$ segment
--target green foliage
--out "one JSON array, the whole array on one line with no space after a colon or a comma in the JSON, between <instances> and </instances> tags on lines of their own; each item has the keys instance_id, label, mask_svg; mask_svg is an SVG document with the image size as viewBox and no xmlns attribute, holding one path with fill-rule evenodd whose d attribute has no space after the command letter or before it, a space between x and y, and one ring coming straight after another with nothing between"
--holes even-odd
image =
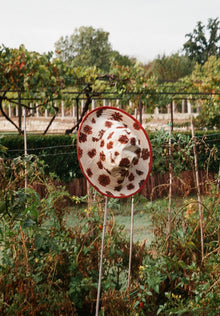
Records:
<instances>
[{"instance_id":1,"label":"green foliage","mask_svg":"<svg viewBox=\"0 0 220 316\"><path fill-rule=\"evenodd\" d=\"M44 161L45 165L45 170L46 174L54 174L54 176L60 178L61 180L68 181L73 178L82 177L81 169L79 167L76 150L76 140L75 136L59 135L48 136L46 135L28 135L27 138L28 153L30 153L38 156L41 161ZM17 135L8 136L1 138L0 143L8 148L7 154L5 156L9 159L14 158L19 156L23 156L24 140L23 136Z\"/></svg>"},{"instance_id":2,"label":"green foliage","mask_svg":"<svg viewBox=\"0 0 220 316\"><path fill-rule=\"evenodd\" d=\"M164 56L166 55L158 56L158 57L154 62L152 68L152 74L156 76L157 77L159 82L169 81L173 81L174 82L181 78L191 74L192 70L193 70L194 64L189 58L185 56L181 56L177 53L170 56Z\"/></svg>"},{"instance_id":3,"label":"green foliage","mask_svg":"<svg viewBox=\"0 0 220 316\"><path fill-rule=\"evenodd\" d=\"M157 312L157 315L185 315L185 313L195 313L195 315L208 314L213 315L218 315L220 311L219 307L220 297L219 269L220 265L219 258L219 209L220 196L217 188L214 184L210 191L210 195L202 201L204 209L204 230L203 234L204 244L204 261L201 260L201 253L200 230L198 224L199 219L198 210L198 201L194 200L187 201L182 208L172 207L172 226L171 235L168 234L167 227L167 217L166 210L160 205L152 208L152 217L155 235L155 239L148 248L148 253L139 269L140 282L139 289L137 294L138 302L142 301L144 304L144 312ZM140 308L136 303L136 309Z\"/></svg>"},{"instance_id":4,"label":"green foliage","mask_svg":"<svg viewBox=\"0 0 220 316\"><path fill-rule=\"evenodd\" d=\"M56 187L44 176L42 163L34 155L12 160L2 160L0 170L0 275L0 314L5 315L28 315L32 314L45 315L94 315L98 281L99 259L102 232L104 200L99 194L93 203L85 206L85 199L70 196L62 187ZM201 255L201 236L199 226L199 208L198 200L184 200L180 208L172 204L171 215L171 232L168 232L167 200L145 203L146 211L151 217L155 237L149 245L133 243L131 285L127 290L127 275L129 252L129 240L126 239L121 227L116 226L113 213L115 208L119 213L118 202L110 199L108 206L111 210L108 214L106 230L100 313L108 315L182 315L186 313L219 315L220 289L219 276L220 272L219 247L220 197L217 181L209 185L209 194L202 199L204 227L203 228L204 256L203 261ZM45 185L45 196L42 200L31 187L35 180ZM30 177L29 188L23 190L25 169ZM134 203L142 203L137 196Z\"/></svg>"},{"instance_id":5,"label":"green foliage","mask_svg":"<svg viewBox=\"0 0 220 316\"><path fill-rule=\"evenodd\" d=\"M0 89L4 91L12 90L17 91L24 92L33 98L36 96L35 92L41 90L40 100L45 100L46 96L51 99L52 95L59 93L59 89L63 88L63 79L61 76L60 66L57 62L52 63L51 59L53 54L50 53L41 55L35 52L30 52L22 45L17 49L10 49L4 46L0 47L0 72L1 76L0 81ZM37 94L38 99L40 94Z\"/></svg>"},{"instance_id":6,"label":"green foliage","mask_svg":"<svg viewBox=\"0 0 220 316\"><path fill-rule=\"evenodd\" d=\"M220 41L219 24L220 22L217 17L216 19L211 19L211 17L208 21L206 28L207 31L204 30L205 27L201 21L198 22L196 27L192 33L186 34L186 37L188 37L188 41L184 45L184 49L187 55L191 59L199 63L199 64L203 64L207 61L210 56L220 57L219 42Z\"/></svg>"},{"instance_id":7,"label":"green foliage","mask_svg":"<svg viewBox=\"0 0 220 316\"><path fill-rule=\"evenodd\" d=\"M220 92L220 86L219 88L220 78L220 59L213 56L211 56L206 62L203 66L199 65L196 65L191 78L200 93L209 93L211 94L207 99L202 102L198 101L201 109L198 117L197 122L198 126L202 127L213 128L213 127L218 128L220 127L220 101L218 93Z\"/></svg>"},{"instance_id":8,"label":"green foliage","mask_svg":"<svg viewBox=\"0 0 220 316\"><path fill-rule=\"evenodd\" d=\"M98 201L96 205L85 209L74 207L75 213L75 220L69 227L66 223L67 216L74 205L80 202L76 197L72 197L62 188L56 188L40 174L37 167L32 177L41 179L46 186L46 196L41 200L36 192L29 188L27 190L15 188L17 171L11 168L14 178L10 176L1 181L0 201L7 201L7 212L1 212L0 233L0 271L1 275L0 284L0 314L5 315L28 315L32 314L57 315L93 315L94 311L97 292L98 276L103 217L103 209L102 200ZM107 293L113 287L118 291L125 287L124 280L127 268L129 243L123 236L122 231L115 225L111 213L108 217L105 242L107 246L105 256L103 280L103 293ZM4 163L1 170L5 170L9 167ZM135 249L137 255L140 250L137 245ZM40 163L36 159L35 164ZM11 166L15 165L13 160ZM13 215L16 209L16 216ZM134 263L139 259L134 259Z\"/></svg>"},{"instance_id":9,"label":"green foliage","mask_svg":"<svg viewBox=\"0 0 220 316\"><path fill-rule=\"evenodd\" d=\"M109 71L111 51L112 51L111 46L108 40L109 34L108 32L105 32L101 29L95 29L92 27L83 27L83 26L78 29L75 29L74 33L68 37L61 37L60 40L55 43L56 51L57 55L64 61L69 63L72 62L72 67L96 67L105 71Z\"/></svg>"}]
</instances>

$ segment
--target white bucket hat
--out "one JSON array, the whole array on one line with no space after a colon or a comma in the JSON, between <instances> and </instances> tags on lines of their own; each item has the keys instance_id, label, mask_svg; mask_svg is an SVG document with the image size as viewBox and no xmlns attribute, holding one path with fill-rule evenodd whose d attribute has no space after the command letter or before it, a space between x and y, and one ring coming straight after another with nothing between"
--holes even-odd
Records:
<instances>
[{"instance_id":1,"label":"white bucket hat","mask_svg":"<svg viewBox=\"0 0 220 316\"><path fill-rule=\"evenodd\" d=\"M87 179L94 188L102 194L110 197L119 198L123 198L131 196L135 194L141 190L147 181L149 176L152 164L152 151L150 142L147 133L139 122L133 117L121 109L106 106L97 108L89 112L83 119L80 125L77 137L77 154L81 170Z\"/></svg>"}]
</instances>

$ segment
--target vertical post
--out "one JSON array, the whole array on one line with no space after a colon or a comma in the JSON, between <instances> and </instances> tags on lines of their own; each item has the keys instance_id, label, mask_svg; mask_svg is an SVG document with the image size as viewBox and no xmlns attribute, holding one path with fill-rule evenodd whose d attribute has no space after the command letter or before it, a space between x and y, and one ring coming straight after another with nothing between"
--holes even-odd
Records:
<instances>
[{"instance_id":1,"label":"vertical post","mask_svg":"<svg viewBox=\"0 0 220 316\"><path fill-rule=\"evenodd\" d=\"M27 142L26 127L26 109L25 107L23 112L24 120L24 154L26 158L27 155ZM27 173L26 160L25 163L25 190L27 187Z\"/></svg>"},{"instance_id":2,"label":"vertical post","mask_svg":"<svg viewBox=\"0 0 220 316\"><path fill-rule=\"evenodd\" d=\"M84 99L82 99L81 102L81 109L80 113L82 114L84 107L84 102L85 104Z\"/></svg>"},{"instance_id":3,"label":"vertical post","mask_svg":"<svg viewBox=\"0 0 220 316\"><path fill-rule=\"evenodd\" d=\"M130 246L129 257L129 261L128 278L128 290L130 287L131 270L132 260L132 256L133 240L133 234L134 218L134 198L132 195L131 208L131 221L130 238Z\"/></svg>"},{"instance_id":4,"label":"vertical post","mask_svg":"<svg viewBox=\"0 0 220 316\"><path fill-rule=\"evenodd\" d=\"M77 96L76 101L76 118L78 124L79 121L79 99ZM77 129L78 131L78 126Z\"/></svg>"},{"instance_id":5,"label":"vertical post","mask_svg":"<svg viewBox=\"0 0 220 316\"><path fill-rule=\"evenodd\" d=\"M12 116L11 109L11 104L9 102L8 107L8 114L10 118Z\"/></svg>"},{"instance_id":6,"label":"vertical post","mask_svg":"<svg viewBox=\"0 0 220 316\"><path fill-rule=\"evenodd\" d=\"M201 196L199 179L198 166L197 156L195 139L194 128L193 119L191 114L191 126L192 136L193 146L194 160L195 170L196 180L197 192L197 196L199 207L199 213L200 231L201 249L201 257L203 263L204 257L204 249L203 230L203 210L201 202Z\"/></svg>"},{"instance_id":7,"label":"vertical post","mask_svg":"<svg viewBox=\"0 0 220 316\"><path fill-rule=\"evenodd\" d=\"M139 121L142 126L142 111L143 107L141 97L139 99Z\"/></svg>"},{"instance_id":8,"label":"vertical post","mask_svg":"<svg viewBox=\"0 0 220 316\"><path fill-rule=\"evenodd\" d=\"M171 133L173 130L173 101L171 101L170 105L171 109L170 108L171 112L170 110L171 116Z\"/></svg>"},{"instance_id":9,"label":"vertical post","mask_svg":"<svg viewBox=\"0 0 220 316\"><path fill-rule=\"evenodd\" d=\"M18 124L20 132L21 132L22 128L22 124L21 120L22 116L21 99L21 94L19 90L18 93Z\"/></svg>"},{"instance_id":10,"label":"vertical post","mask_svg":"<svg viewBox=\"0 0 220 316\"><path fill-rule=\"evenodd\" d=\"M39 112L38 103L36 103L36 115L37 119L39 116Z\"/></svg>"},{"instance_id":11,"label":"vertical post","mask_svg":"<svg viewBox=\"0 0 220 316\"><path fill-rule=\"evenodd\" d=\"M64 107L64 103L62 100L61 105L61 115L63 119L65 116Z\"/></svg>"},{"instance_id":12,"label":"vertical post","mask_svg":"<svg viewBox=\"0 0 220 316\"><path fill-rule=\"evenodd\" d=\"M170 244L171 228L172 230L171 223L171 217L172 219L171 213L172 195L172 166L170 161L169 164L169 197L168 214L168 251L169 251ZM169 126L170 124L170 129L169 136L170 134L169 141L169 159L171 160L172 151L171 148L172 142L171 144L171 139L173 128L173 101L171 101L170 106L171 120Z\"/></svg>"},{"instance_id":13,"label":"vertical post","mask_svg":"<svg viewBox=\"0 0 220 316\"><path fill-rule=\"evenodd\" d=\"M99 312L100 295L101 291L101 284L102 274L103 262L104 246L105 234L107 218L107 209L108 199L106 195L105 199L105 203L104 220L103 227L102 238L101 251L100 260L99 275L98 288L97 295L96 308L96 312L95 316L98 316Z\"/></svg>"},{"instance_id":14,"label":"vertical post","mask_svg":"<svg viewBox=\"0 0 220 316\"><path fill-rule=\"evenodd\" d=\"M92 99L92 110L95 109L96 106L95 99Z\"/></svg>"},{"instance_id":15,"label":"vertical post","mask_svg":"<svg viewBox=\"0 0 220 316\"><path fill-rule=\"evenodd\" d=\"M171 213L172 195L172 169L171 162L169 162L169 198L168 215L168 238L169 236L168 243L168 249L169 247L171 231ZM169 146L169 159L171 159L172 152L171 148L172 142L171 144L172 127L172 123L170 123L170 129Z\"/></svg>"}]
</instances>

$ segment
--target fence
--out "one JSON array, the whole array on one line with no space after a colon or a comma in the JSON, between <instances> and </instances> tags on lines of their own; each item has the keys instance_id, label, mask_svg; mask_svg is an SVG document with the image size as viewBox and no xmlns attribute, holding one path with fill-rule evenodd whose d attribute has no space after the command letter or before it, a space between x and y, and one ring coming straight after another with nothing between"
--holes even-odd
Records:
<instances>
[{"instance_id":1,"label":"fence","mask_svg":"<svg viewBox=\"0 0 220 316\"><path fill-rule=\"evenodd\" d=\"M158 107L155 108L154 113L150 114L146 114L144 108L142 109L142 113L140 114L137 108L132 103L132 101L129 102L129 107L134 107L134 112L133 114L136 119L140 120L141 115L143 127L153 130L160 128L167 129L168 127L168 123L171 119L170 106L171 105L167 106L167 113L160 113ZM49 129L49 133L64 133L66 129L71 129L72 126L76 124L77 120L77 107L75 103L67 110L63 101L59 104L59 110L57 115L55 119ZM27 132L36 132L40 133L46 129L52 116L47 109L40 109L36 107L35 110L30 110L29 114L26 118L26 128ZM181 111L178 112L175 102L173 102L173 119L177 121L186 121L190 119L191 107L191 103L187 100L182 100L182 106ZM8 103L7 106L4 106L4 110L7 114L17 125L19 124L18 111L18 107L11 107L10 103ZM17 130L9 121L2 117L0 112L0 131L5 132L12 132ZM99 101L98 105L109 106L113 105L119 107L120 107L120 100L118 99L112 100L104 99ZM81 115L82 110L84 106L85 100L82 98L81 103L78 115ZM97 101L93 98L91 106L93 110L97 105ZM198 113L191 113L194 117L198 115ZM24 125L24 121L23 119L22 125ZM24 112L23 115L24 118Z\"/></svg>"},{"instance_id":2,"label":"fence","mask_svg":"<svg viewBox=\"0 0 220 316\"><path fill-rule=\"evenodd\" d=\"M150 176L148 181L144 187L141 191L140 194L150 200L154 200L160 198L167 197L169 192L169 172L164 174L155 174ZM197 194L195 178L193 171L184 171L178 176L173 176L172 187L172 192L173 196L181 196L179 197L187 196L193 194ZM60 184L65 185L66 189L70 194L72 196L77 196L79 197L87 195L87 182L85 178L77 178L79 179L74 179L67 183L60 182L56 181L55 184L60 186ZM214 181L215 177L214 171L208 174L208 177L205 171L202 171L199 172L200 181L200 185L201 193L204 194L209 193L210 183ZM45 196L46 193L44 184L34 184L34 189L40 194L41 198Z\"/></svg>"}]
</instances>

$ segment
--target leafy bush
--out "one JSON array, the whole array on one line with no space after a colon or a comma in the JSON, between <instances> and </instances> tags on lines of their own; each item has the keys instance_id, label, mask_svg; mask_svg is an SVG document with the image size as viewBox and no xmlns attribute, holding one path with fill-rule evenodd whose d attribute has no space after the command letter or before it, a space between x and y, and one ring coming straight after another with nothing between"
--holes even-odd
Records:
<instances>
[{"instance_id":1,"label":"leafy bush","mask_svg":"<svg viewBox=\"0 0 220 316\"><path fill-rule=\"evenodd\" d=\"M93 315L94 313L97 292L99 263L103 217L103 200L98 200L94 206L82 208L83 203L79 209L75 208L75 220L70 227L66 224L68 212L72 210L74 205L84 202L83 198L73 197L61 188L54 187L49 178L44 178L41 172L42 165L35 156L26 156L24 160L15 158L10 164L8 160L1 165L1 176L0 207L1 218L0 227L0 294L0 315ZM115 225L111 214L109 214L106 231L106 245L102 284L102 291L105 298L103 302L107 300L106 293L110 292L113 288L118 292L126 288L126 280L129 251L129 243L122 233L122 229ZM44 182L46 186L46 196L41 200L36 192L30 188L24 189L25 164L28 172L31 172L33 181L29 185L35 180ZM144 250L137 244L134 248L134 267L138 270ZM111 308L109 302L105 308ZM25 163L28 159L29 164Z\"/></svg>"},{"instance_id":2,"label":"leafy bush","mask_svg":"<svg viewBox=\"0 0 220 316\"><path fill-rule=\"evenodd\" d=\"M38 156L40 160L44 161L45 167L45 173L48 174L52 173L59 177L61 180L68 181L72 178L77 178L82 177L81 169L79 167L76 150L76 139L75 135L71 136L65 135L28 135L27 140L28 154L32 154ZM0 139L0 143L5 146L8 150L7 151L6 158L12 159L19 156L23 156L24 150L24 137L19 135L15 135L11 136L5 136Z\"/></svg>"},{"instance_id":3,"label":"leafy bush","mask_svg":"<svg viewBox=\"0 0 220 316\"><path fill-rule=\"evenodd\" d=\"M143 259L143 263L140 267L140 283L137 295L138 299L135 305L137 309L140 301L143 302L143 310L146 312L155 312L159 315L201 315L218 315L220 312L220 281L219 277L220 273L219 246L220 195L217 187L214 185L210 194L202 203L204 210L204 225L203 230L204 258L201 257L201 239L199 226L198 201L192 200L187 203L180 209L173 208L171 235L168 234L167 225L167 215L163 208L154 208L152 217L154 226L155 239L149 247L147 256Z\"/></svg>"}]
</instances>

